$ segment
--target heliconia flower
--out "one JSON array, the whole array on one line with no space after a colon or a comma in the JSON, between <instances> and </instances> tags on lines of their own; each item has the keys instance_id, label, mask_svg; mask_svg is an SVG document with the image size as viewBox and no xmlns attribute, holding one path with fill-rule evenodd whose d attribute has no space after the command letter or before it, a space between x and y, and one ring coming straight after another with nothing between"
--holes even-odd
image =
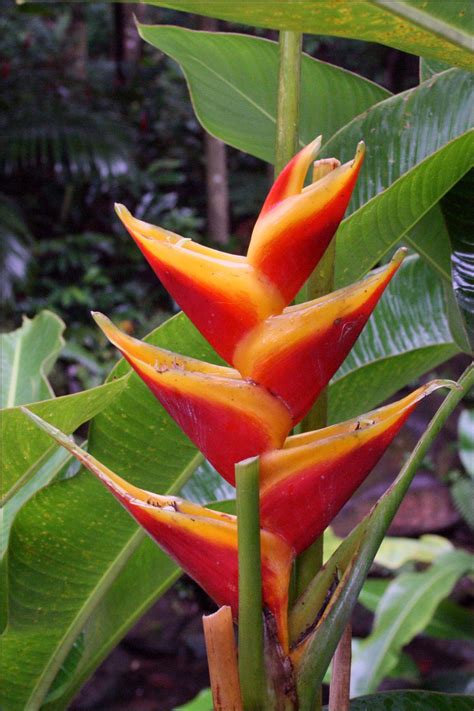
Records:
<instances>
[{"instance_id":1,"label":"heliconia flower","mask_svg":"<svg viewBox=\"0 0 474 711\"><path fill-rule=\"evenodd\" d=\"M309 546L324 530L368 475L411 413L422 399L437 389L452 384L448 381L434 380L418 389L403 399L353 419L315 431L289 437L286 441L283 448L262 454L260 461L260 495L261 525L268 530L277 532L299 553Z\"/></svg>"},{"instance_id":2,"label":"heliconia flower","mask_svg":"<svg viewBox=\"0 0 474 711\"><path fill-rule=\"evenodd\" d=\"M267 198L253 232L247 257L227 254L193 242L173 233L134 218L124 206L116 205L117 214L168 291L208 341L227 362L232 364L235 349L245 334L271 315L280 313L288 305L319 261L333 236L348 204L363 158L363 149L360 144L354 160L333 170L334 161L323 161L322 177L303 189L305 175L320 145L318 138L294 157L276 181Z\"/></svg>"},{"instance_id":3,"label":"heliconia flower","mask_svg":"<svg viewBox=\"0 0 474 711\"><path fill-rule=\"evenodd\" d=\"M103 314L93 313L94 318L109 340L115 345L177 423L223 477L234 485L235 481L234 466L237 462L282 445L292 426L291 415L283 402L265 388L251 381L242 379L236 370L185 357L140 341L123 333Z\"/></svg>"},{"instance_id":4,"label":"heliconia flower","mask_svg":"<svg viewBox=\"0 0 474 711\"><path fill-rule=\"evenodd\" d=\"M390 263L361 282L314 301L285 309L281 315L270 317L250 332L238 346L235 356L237 370L188 358L140 341L123 333L103 314L93 313L94 318L109 340L117 347L172 417L223 477L233 485L235 480L234 465L241 460L281 447L292 426L301 420L344 359L361 331L382 293L400 265L404 254L400 250Z\"/></svg>"},{"instance_id":5,"label":"heliconia flower","mask_svg":"<svg viewBox=\"0 0 474 711\"><path fill-rule=\"evenodd\" d=\"M88 453L75 444L73 440L23 407L24 412L40 427L71 453L104 484L124 507L170 557L174 559L219 605L230 605L235 619L238 614L238 563L237 520L235 516L209 509L174 496L157 495L134 486L117 475ZM289 581L291 566L294 556L290 547L279 535L261 529L262 589L264 606L271 612L275 619L280 641L284 650L288 651L287 614Z\"/></svg>"},{"instance_id":6,"label":"heliconia flower","mask_svg":"<svg viewBox=\"0 0 474 711\"><path fill-rule=\"evenodd\" d=\"M148 224L133 217L123 205L116 205L116 212L165 287L207 340L227 362L232 363L232 356L236 345L247 332L271 314L280 313L287 304L277 289L242 256L228 254L206 247L168 231Z\"/></svg>"},{"instance_id":7,"label":"heliconia flower","mask_svg":"<svg viewBox=\"0 0 474 711\"><path fill-rule=\"evenodd\" d=\"M373 273L364 280L312 301L286 308L282 314L269 317L247 335L239 344L234 355L234 364L242 376L258 383L282 399L289 408L295 424L303 418L348 354L375 307L383 292L398 269L407 251L401 248L388 265Z\"/></svg>"},{"instance_id":8,"label":"heliconia flower","mask_svg":"<svg viewBox=\"0 0 474 711\"><path fill-rule=\"evenodd\" d=\"M334 235L347 207L364 158L365 148L363 142L359 143L355 157L352 161L336 168L303 189L305 175L319 147L318 138L296 155L278 177L265 202L252 234L247 257L249 262L268 277L269 281L275 285L288 303L293 299L320 260Z\"/></svg>"}]
</instances>

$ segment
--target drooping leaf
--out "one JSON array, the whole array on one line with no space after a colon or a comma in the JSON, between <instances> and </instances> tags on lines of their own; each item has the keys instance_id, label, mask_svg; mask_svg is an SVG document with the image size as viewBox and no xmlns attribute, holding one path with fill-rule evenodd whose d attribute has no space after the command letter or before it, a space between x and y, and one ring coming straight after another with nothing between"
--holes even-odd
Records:
<instances>
[{"instance_id":1,"label":"drooping leaf","mask_svg":"<svg viewBox=\"0 0 474 711\"><path fill-rule=\"evenodd\" d=\"M431 620L421 632L425 635L439 639L464 640L472 642L473 634L474 613L450 600L446 599L440 602L436 608ZM360 603L371 612L375 612L390 583L386 580L373 578L366 581L361 591L359 598Z\"/></svg>"},{"instance_id":2,"label":"drooping leaf","mask_svg":"<svg viewBox=\"0 0 474 711\"><path fill-rule=\"evenodd\" d=\"M175 578L176 570L99 483L82 470L78 475L43 489L20 510L12 528L9 567L11 582L9 624L2 639L1 674L3 683L1 704L5 711L39 707L78 636L84 632L83 647L87 651L90 640L93 651L90 658L85 654L75 666L74 679L83 680L132 623ZM89 451L137 485L158 492L178 492L202 458L169 418L146 387L124 362L120 362L111 375L112 379L125 375L123 392L93 420L89 440ZM181 314L155 331L149 339L158 345L209 360L218 360L210 348ZM100 615L101 604L118 616Z\"/></svg>"},{"instance_id":3,"label":"drooping leaf","mask_svg":"<svg viewBox=\"0 0 474 711\"><path fill-rule=\"evenodd\" d=\"M176 60L184 71L197 117L207 131L233 146L269 162L274 162L278 81L278 44L267 40L235 34L199 32L177 27L139 25L140 34L148 42ZM356 116L390 95L385 89L361 77L303 54L302 61L300 122L300 142L302 146L313 140L318 134L322 134L325 140Z\"/></svg>"},{"instance_id":4,"label":"drooping leaf","mask_svg":"<svg viewBox=\"0 0 474 711\"><path fill-rule=\"evenodd\" d=\"M405 261L376 308L373 314L350 354L334 377L330 389L330 421L334 422L355 416L369 410L424 373L429 371L459 351L450 333L446 312L443 289L439 277L418 257L410 257Z\"/></svg>"},{"instance_id":5,"label":"drooping leaf","mask_svg":"<svg viewBox=\"0 0 474 711\"><path fill-rule=\"evenodd\" d=\"M395 666L402 647L409 642L428 625L441 601L450 593L457 580L466 573L474 571L474 557L463 551L458 550L444 554L428 569L422 572L404 573L398 576L390 583L377 606L372 633L361 644L351 672L351 695L356 696L375 691L383 679Z\"/></svg>"},{"instance_id":6,"label":"drooping leaf","mask_svg":"<svg viewBox=\"0 0 474 711\"><path fill-rule=\"evenodd\" d=\"M350 711L472 711L473 697L469 695L455 694L448 694L426 691L406 690L408 691L395 691L369 695L350 700ZM328 711L326 706L324 711Z\"/></svg>"},{"instance_id":7,"label":"drooping leaf","mask_svg":"<svg viewBox=\"0 0 474 711\"><path fill-rule=\"evenodd\" d=\"M465 0L441 4L435 0L425 1L420 9L418 0L410 0L395 3L388 0L360 0L356 3L341 3L336 0L318 0L317 4L309 0L300 0L297 4L291 0L281 0L277 3L252 3L242 0L230 3L224 0L146 0L151 4L242 23L276 29L287 29L322 35L331 35L347 37L385 44L410 53L431 57L468 69L472 69L471 5Z\"/></svg>"},{"instance_id":8,"label":"drooping leaf","mask_svg":"<svg viewBox=\"0 0 474 711\"><path fill-rule=\"evenodd\" d=\"M0 407L5 408L11 408L15 406L46 399L52 397L53 393L47 378L64 344L62 334L66 326L57 315L49 311L43 311L32 319L24 317L22 326L13 332L0 335L0 375L2 383L2 388L0 396Z\"/></svg>"},{"instance_id":9,"label":"drooping leaf","mask_svg":"<svg viewBox=\"0 0 474 711\"><path fill-rule=\"evenodd\" d=\"M350 214L342 223L338 231L336 277L338 287L359 278L398 244L416 224L463 176L471 168L473 139L471 111L473 84L469 73L453 69L433 77L419 86L381 102L340 130L321 150L324 156L336 155L343 160L349 159L350 146L363 136L367 144L367 155L349 207ZM438 267L444 272L446 268L444 261ZM423 246L426 251L426 238Z\"/></svg>"}]
</instances>

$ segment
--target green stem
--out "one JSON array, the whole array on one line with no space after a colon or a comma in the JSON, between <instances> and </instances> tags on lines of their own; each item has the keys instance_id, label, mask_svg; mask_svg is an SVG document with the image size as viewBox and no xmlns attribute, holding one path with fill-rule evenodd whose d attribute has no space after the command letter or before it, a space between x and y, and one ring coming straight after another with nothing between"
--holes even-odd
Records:
<instances>
[{"instance_id":1,"label":"green stem","mask_svg":"<svg viewBox=\"0 0 474 711\"><path fill-rule=\"evenodd\" d=\"M262 711L265 707L265 674L264 670L262 592L260 538L259 503L259 458L252 458L239 463L235 466L238 539L239 593L239 621L238 632L239 654L239 671L242 699L245 711Z\"/></svg>"},{"instance_id":2,"label":"green stem","mask_svg":"<svg viewBox=\"0 0 474 711\"><path fill-rule=\"evenodd\" d=\"M279 37L279 75L275 157L275 178L296 153L298 145L299 105L301 60L302 34L290 31L281 31Z\"/></svg>"}]
</instances>

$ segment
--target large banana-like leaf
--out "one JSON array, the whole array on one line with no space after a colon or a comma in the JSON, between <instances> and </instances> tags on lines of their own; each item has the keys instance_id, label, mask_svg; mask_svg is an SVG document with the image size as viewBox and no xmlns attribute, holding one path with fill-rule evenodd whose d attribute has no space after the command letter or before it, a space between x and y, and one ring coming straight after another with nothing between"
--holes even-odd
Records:
<instances>
[{"instance_id":1,"label":"large banana-like leaf","mask_svg":"<svg viewBox=\"0 0 474 711\"><path fill-rule=\"evenodd\" d=\"M419 257L414 256L407 259L383 296L354 347L333 379L330 389L330 422L343 420L358 415L371 409L409 383L446 360L459 351L450 332L441 280Z\"/></svg>"},{"instance_id":2,"label":"large banana-like leaf","mask_svg":"<svg viewBox=\"0 0 474 711\"><path fill-rule=\"evenodd\" d=\"M2 687L1 707L7 711L39 708L60 667L84 629L90 617L109 593L114 598L113 585L123 573L131 598L134 591L141 597L134 608L135 613L151 602L140 568L125 568L129 560L145 541L145 534L116 503L104 488L86 472L81 472L72 478L49 486L38 493L20 510L12 527L8 566L11 580L9 621L2 639L1 669ZM177 492L194 470L200 456L139 379L122 362L111 375L112 379L124 376L125 385L119 396L93 420L88 450L139 486L161 492ZM152 335L151 340L159 345L215 361L215 355L191 325L181 317L169 321ZM154 596L169 584L170 569L176 574L155 546L145 546L152 559L147 563ZM121 599L128 605L126 595Z\"/></svg>"},{"instance_id":3,"label":"large banana-like leaf","mask_svg":"<svg viewBox=\"0 0 474 711\"><path fill-rule=\"evenodd\" d=\"M387 588L376 609L373 631L360 645L351 673L351 696L357 696L375 691L382 680L395 666L403 646L407 644L429 624L440 602L448 595L459 578L468 572L474 572L474 557L465 551L457 550L444 554L427 570L420 572L402 573Z\"/></svg>"},{"instance_id":4,"label":"large banana-like leaf","mask_svg":"<svg viewBox=\"0 0 474 711\"><path fill-rule=\"evenodd\" d=\"M294 30L321 35L330 35L354 38L388 45L404 51L445 61L455 66L472 69L472 8L467 0L459 0L443 3L436 0L427 0L420 6L419 0L359 0L355 2L341 2L337 0L298 0L280 0L276 2L259 2L216 0L146 0L151 4L263 27Z\"/></svg>"},{"instance_id":5,"label":"large banana-like leaf","mask_svg":"<svg viewBox=\"0 0 474 711\"><path fill-rule=\"evenodd\" d=\"M21 329L1 336L1 363L0 372L2 384L3 402L6 406L0 413L0 433L2 444L1 512L0 537L0 630L5 626L8 613L8 593L9 581L7 559L11 527L18 511L36 492L51 482L61 469L67 458L50 439L30 424L18 407L29 402L32 410L69 433L94 416L113 399L122 387L122 382L118 381L84 392L56 399L47 378L63 345L62 335L65 325L55 314L44 310L32 320L25 318ZM34 403L35 398L44 400Z\"/></svg>"},{"instance_id":6,"label":"large banana-like leaf","mask_svg":"<svg viewBox=\"0 0 474 711\"><path fill-rule=\"evenodd\" d=\"M199 32L177 27L139 25L140 34L148 42L176 60L182 68L186 77L197 118L207 131L235 147L269 162L274 163L278 82L278 45L272 41L236 34ZM385 89L355 74L304 55L302 59L300 120L300 144L305 145L322 133L325 140L356 116L390 95Z\"/></svg>"},{"instance_id":7,"label":"large banana-like leaf","mask_svg":"<svg viewBox=\"0 0 474 711\"><path fill-rule=\"evenodd\" d=\"M471 108L473 84L468 73L454 69L437 75L411 90L389 98L373 107L340 130L323 148L322 153L327 156L336 155L345 161L354 142L363 137L367 144L367 155L349 207L352 212L341 224L337 239L337 285L349 283L361 276L388 253L471 167L473 141ZM420 251L426 251L429 235L426 236ZM446 270L445 257L439 269Z\"/></svg>"},{"instance_id":8,"label":"large banana-like leaf","mask_svg":"<svg viewBox=\"0 0 474 711\"><path fill-rule=\"evenodd\" d=\"M47 378L64 344L62 336L65 326L62 320L55 314L49 311L43 311L31 320L25 316L21 328L11 332L0 335L0 376L2 384L2 389L0 395L0 408L7 408L49 398L54 395Z\"/></svg>"}]
</instances>

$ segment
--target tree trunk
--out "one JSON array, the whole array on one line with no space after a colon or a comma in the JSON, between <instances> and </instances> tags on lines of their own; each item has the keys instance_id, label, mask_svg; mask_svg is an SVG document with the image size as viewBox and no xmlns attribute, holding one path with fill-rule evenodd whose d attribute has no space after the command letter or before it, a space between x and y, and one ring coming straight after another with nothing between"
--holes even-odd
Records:
<instances>
[{"instance_id":1,"label":"tree trunk","mask_svg":"<svg viewBox=\"0 0 474 711\"><path fill-rule=\"evenodd\" d=\"M230 227L229 212L229 198L227 172L226 149L225 143L205 132L204 137L207 202L207 231L211 240L219 244L224 245L228 243ZM218 21L213 18L202 17L199 25L201 30L214 31L218 30Z\"/></svg>"}]
</instances>

